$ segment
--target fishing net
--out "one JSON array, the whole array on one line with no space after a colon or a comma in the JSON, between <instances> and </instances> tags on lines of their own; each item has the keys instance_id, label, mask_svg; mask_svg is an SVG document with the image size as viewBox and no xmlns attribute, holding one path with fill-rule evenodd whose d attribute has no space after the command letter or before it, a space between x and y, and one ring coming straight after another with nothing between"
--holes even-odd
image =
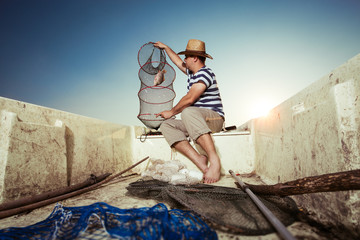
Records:
<instances>
[{"instance_id":1,"label":"fishing net","mask_svg":"<svg viewBox=\"0 0 360 240\"><path fill-rule=\"evenodd\" d=\"M165 182L168 182L175 185L180 184L193 184L200 183L203 178L203 173L199 171L187 169L186 165L179 160L175 160L165 161L161 159L151 159L148 161L152 164L144 171L141 174L142 178L149 177Z\"/></svg>"},{"instance_id":2,"label":"fishing net","mask_svg":"<svg viewBox=\"0 0 360 240\"><path fill-rule=\"evenodd\" d=\"M152 75L154 75L160 70L162 70L166 62L166 56L163 50L158 49L160 48L155 48L152 42L151 42L144 44L140 49L138 53L138 62L140 67L143 67L143 70ZM146 64L151 62L157 63L155 64L146 65Z\"/></svg>"},{"instance_id":3,"label":"fishing net","mask_svg":"<svg viewBox=\"0 0 360 240\"><path fill-rule=\"evenodd\" d=\"M124 209L120 209L101 202L87 206L77 207L67 207L57 204L49 217L43 221L33 225L21 228L9 228L0 230L0 239L67 239L71 240L76 239L175 239L217 239L216 232L211 229L202 219L192 212L174 209L169 211L164 204L158 204L150 208Z\"/></svg>"},{"instance_id":4,"label":"fishing net","mask_svg":"<svg viewBox=\"0 0 360 240\"><path fill-rule=\"evenodd\" d=\"M140 110L137 118L146 126L152 129L158 129L161 124L164 120L160 117L156 117L155 114L171 109L173 105L173 101L176 95L173 89L173 82L175 79L175 70L167 63L164 51L157 48L150 42L141 47L138 53L138 60L140 68L138 75L141 82L141 86L138 95L140 103ZM158 76L161 72L161 81L156 82L155 80Z\"/></svg>"},{"instance_id":5,"label":"fishing net","mask_svg":"<svg viewBox=\"0 0 360 240\"><path fill-rule=\"evenodd\" d=\"M156 117L155 113L156 114L166 110L170 110L173 105L173 100L175 97L175 92L171 88L160 86L154 86L150 87L144 87L139 91L138 95L140 102L140 111L138 115L138 119L147 127L153 129L158 129L161 124L164 120L164 119L160 117Z\"/></svg>"},{"instance_id":6,"label":"fishing net","mask_svg":"<svg viewBox=\"0 0 360 240\"><path fill-rule=\"evenodd\" d=\"M263 215L247 194L239 189L202 184L190 185L174 185L156 180L142 180L131 183L127 188L129 195L145 198L151 198L160 201L167 202L170 206L182 209L190 209L202 217L215 228L245 235L261 235L275 232L272 226ZM290 198L283 198L275 196L261 196L259 198L264 204L286 227L295 221L295 217L299 211L294 201Z\"/></svg>"}]
</instances>

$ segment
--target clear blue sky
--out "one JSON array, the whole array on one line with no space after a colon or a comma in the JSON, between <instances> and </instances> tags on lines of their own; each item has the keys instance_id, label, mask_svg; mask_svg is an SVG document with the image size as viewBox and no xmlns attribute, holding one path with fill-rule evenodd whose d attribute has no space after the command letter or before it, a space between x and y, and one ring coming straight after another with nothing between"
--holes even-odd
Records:
<instances>
[{"instance_id":1,"label":"clear blue sky","mask_svg":"<svg viewBox=\"0 0 360 240\"><path fill-rule=\"evenodd\" d=\"M175 52L184 50L189 39L193 38L205 41L208 54L213 56L215 60L208 60L207 64L216 74L224 104L227 125L240 125L254 116L253 112L260 100L275 106L279 104L328 73L351 58L360 53L360 0L317 0L287 1L251 0L217 1L207 0L188 1L80 0L0 0L0 96L122 124L143 126L137 118L139 111L139 101L137 96L140 86L137 57L138 50L144 44L151 41L161 41L173 48ZM177 95L175 103L186 93L186 76L177 70L174 86Z\"/></svg>"}]
</instances>

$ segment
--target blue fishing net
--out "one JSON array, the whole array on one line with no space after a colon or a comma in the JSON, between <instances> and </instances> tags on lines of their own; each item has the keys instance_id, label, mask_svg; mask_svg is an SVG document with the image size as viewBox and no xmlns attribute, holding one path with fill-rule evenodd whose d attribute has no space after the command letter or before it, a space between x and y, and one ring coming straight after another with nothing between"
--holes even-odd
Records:
<instances>
[{"instance_id":1,"label":"blue fishing net","mask_svg":"<svg viewBox=\"0 0 360 240\"><path fill-rule=\"evenodd\" d=\"M13 227L0 230L0 239L169 239L173 240L178 239L217 239L217 234L198 216L190 211L185 211L176 209L170 210L162 203L156 205L150 208L146 207L142 208L124 209L117 208L102 202L98 202L88 206L74 207L67 207L57 204L48 218L31 226L20 228Z\"/></svg>"}]
</instances>

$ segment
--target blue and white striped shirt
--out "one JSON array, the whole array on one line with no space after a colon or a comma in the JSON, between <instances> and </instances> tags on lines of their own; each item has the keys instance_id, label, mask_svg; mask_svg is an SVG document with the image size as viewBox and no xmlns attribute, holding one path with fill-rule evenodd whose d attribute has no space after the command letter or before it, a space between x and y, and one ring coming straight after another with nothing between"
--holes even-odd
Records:
<instances>
[{"instance_id":1,"label":"blue and white striped shirt","mask_svg":"<svg viewBox=\"0 0 360 240\"><path fill-rule=\"evenodd\" d=\"M189 92L192 85L199 82L203 82L206 86L206 90L204 92L196 102L192 105L197 107L210 109L218 113L224 117L223 107L215 75L209 67L203 66L199 71L194 74L187 69L188 80L188 84L187 88Z\"/></svg>"}]
</instances>

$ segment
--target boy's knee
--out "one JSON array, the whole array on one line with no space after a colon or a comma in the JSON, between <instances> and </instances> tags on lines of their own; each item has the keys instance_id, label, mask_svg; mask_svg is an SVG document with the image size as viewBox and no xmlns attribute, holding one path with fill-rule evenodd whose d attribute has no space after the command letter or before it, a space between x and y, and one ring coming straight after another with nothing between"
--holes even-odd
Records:
<instances>
[{"instance_id":1,"label":"boy's knee","mask_svg":"<svg viewBox=\"0 0 360 240\"><path fill-rule=\"evenodd\" d=\"M167 121L164 121L160 126L159 128L161 132L164 132L164 130L169 128L169 123L168 125Z\"/></svg>"},{"instance_id":2,"label":"boy's knee","mask_svg":"<svg viewBox=\"0 0 360 240\"><path fill-rule=\"evenodd\" d=\"M164 132L167 133L165 132L171 131L171 130L176 128L175 125L174 121L173 119L169 119L167 120L166 120L161 124L159 128L162 133L164 134Z\"/></svg>"},{"instance_id":3,"label":"boy's knee","mask_svg":"<svg viewBox=\"0 0 360 240\"><path fill-rule=\"evenodd\" d=\"M186 119L190 117L193 117L195 112L197 111L194 108L188 107L184 109L181 113L181 118L182 120Z\"/></svg>"}]
</instances>

